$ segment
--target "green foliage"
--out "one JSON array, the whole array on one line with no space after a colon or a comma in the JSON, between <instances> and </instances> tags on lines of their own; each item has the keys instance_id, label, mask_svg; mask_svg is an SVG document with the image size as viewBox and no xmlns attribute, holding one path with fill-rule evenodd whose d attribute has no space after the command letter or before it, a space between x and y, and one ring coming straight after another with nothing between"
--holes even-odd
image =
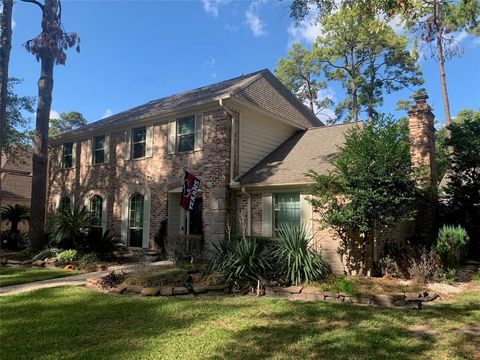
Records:
<instances>
[{"instance_id":1,"label":"green foliage","mask_svg":"<svg viewBox=\"0 0 480 360\"><path fill-rule=\"evenodd\" d=\"M271 257L267 247L263 247L253 238L243 238L241 239L224 239L219 243L214 245L214 256L212 264L212 269L223 273L226 279L226 285L239 290L243 290L257 286L258 281L264 283L266 276L270 269Z\"/></svg>"},{"instance_id":2,"label":"green foliage","mask_svg":"<svg viewBox=\"0 0 480 360\"><path fill-rule=\"evenodd\" d=\"M89 233L86 239L86 241L82 246L84 250L90 252L95 253L98 258L104 260L109 260L113 257L115 252L123 253L125 249L125 245L121 243L117 237L108 230L103 233L102 237L94 236Z\"/></svg>"},{"instance_id":3,"label":"green foliage","mask_svg":"<svg viewBox=\"0 0 480 360\"><path fill-rule=\"evenodd\" d=\"M23 151L27 149L30 143L30 137L27 131L24 131L30 126L30 119L26 116L34 112L35 97L19 96L14 93L14 87L22 83L21 79L14 78L9 78L8 85L6 103L6 120L4 123L4 131L2 135L2 151L10 161L16 161Z\"/></svg>"},{"instance_id":4,"label":"green foliage","mask_svg":"<svg viewBox=\"0 0 480 360\"><path fill-rule=\"evenodd\" d=\"M71 261L77 258L78 253L77 250L73 249L69 249L58 253L57 258L58 260L63 261Z\"/></svg>"},{"instance_id":5,"label":"green foliage","mask_svg":"<svg viewBox=\"0 0 480 360\"><path fill-rule=\"evenodd\" d=\"M439 231L436 246L435 244L434 251L439 257L445 269L456 269L466 257L467 249L469 238L466 230L459 226L454 226L444 225Z\"/></svg>"},{"instance_id":6,"label":"green foliage","mask_svg":"<svg viewBox=\"0 0 480 360\"><path fill-rule=\"evenodd\" d=\"M54 218L54 222L56 229L53 235L53 241L63 248L70 247L78 248L84 243L88 229L90 225L90 212L84 207L81 208L75 207L72 211L68 210L59 210Z\"/></svg>"},{"instance_id":7,"label":"green foliage","mask_svg":"<svg viewBox=\"0 0 480 360\"><path fill-rule=\"evenodd\" d=\"M470 245L470 250L472 254L480 254L480 226L477 225L480 217L480 109L476 111L470 110L463 110L459 112L454 123L449 126L451 136L445 142L446 147L450 146L453 147L453 154L451 158L451 170L448 172L447 185L445 189L446 197L447 213L444 220L447 223L461 225L466 229L472 241Z\"/></svg>"},{"instance_id":8,"label":"green foliage","mask_svg":"<svg viewBox=\"0 0 480 360\"><path fill-rule=\"evenodd\" d=\"M58 119L50 119L49 137L56 137L64 133L83 126L87 125L87 121L81 113L76 111L72 111L70 112L65 112L60 114Z\"/></svg>"},{"instance_id":9,"label":"green foliage","mask_svg":"<svg viewBox=\"0 0 480 360\"><path fill-rule=\"evenodd\" d=\"M10 230L11 233L17 233L18 229L18 224L21 222L29 219L29 210L26 206L19 204L12 205L8 205L3 208L1 213L0 217L2 221L9 221L11 225Z\"/></svg>"},{"instance_id":10,"label":"green foliage","mask_svg":"<svg viewBox=\"0 0 480 360\"><path fill-rule=\"evenodd\" d=\"M274 252L274 256L276 260L276 265L278 270L290 284L298 285L323 279L329 272L329 266L325 261L312 247L312 236L308 235L307 231L303 226L299 227L286 224L279 227L278 238Z\"/></svg>"},{"instance_id":11,"label":"green foliage","mask_svg":"<svg viewBox=\"0 0 480 360\"><path fill-rule=\"evenodd\" d=\"M443 282L452 285L458 280L458 273L456 269L445 269L447 270L441 269L437 269L433 276L433 280L437 282Z\"/></svg>"},{"instance_id":12,"label":"green foliage","mask_svg":"<svg viewBox=\"0 0 480 360\"><path fill-rule=\"evenodd\" d=\"M288 53L287 57L279 59L277 68L275 70L276 77L294 94L303 102L308 104L312 112L317 113L331 105L333 103L332 99L327 97L321 100L317 99L320 90L327 88L327 85L325 81L320 80L320 75L321 69L320 64L312 55L311 51L305 48L299 43L294 43Z\"/></svg>"},{"instance_id":13,"label":"green foliage","mask_svg":"<svg viewBox=\"0 0 480 360\"><path fill-rule=\"evenodd\" d=\"M348 294L349 296L356 297L360 292L358 288L359 286L358 280L353 278L348 278L338 275L332 274L327 276L323 282L319 284L320 288L325 291L336 292L342 292Z\"/></svg>"},{"instance_id":14,"label":"green foliage","mask_svg":"<svg viewBox=\"0 0 480 360\"><path fill-rule=\"evenodd\" d=\"M408 41L406 37L397 35L390 26L365 10L362 5L347 7L340 7L339 11L326 16L321 19L322 35L318 37L313 49L313 56L321 63L325 65L325 72L327 79L341 82L347 93L346 98L338 104L335 110L338 119L342 118L347 110L346 121L358 121L360 112L365 110L370 121L376 117L378 107L383 105L384 93L388 94L407 87L419 85L423 83L420 70L415 58L407 49Z\"/></svg>"},{"instance_id":15,"label":"green foliage","mask_svg":"<svg viewBox=\"0 0 480 360\"><path fill-rule=\"evenodd\" d=\"M321 222L333 229L340 241L340 253L346 256L346 265L348 269L363 272L371 261L368 255L373 243L373 234L375 230L399 221L409 219L415 214L414 205L419 193L416 184L416 175L411 163L410 144L406 127L395 122L390 118L381 116L373 123L363 126L355 126L347 131L344 145L340 147L337 157L331 161L333 169L329 175L323 175L311 170L307 175L313 179L314 183L309 189L311 202L315 212L319 213Z\"/></svg>"},{"instance_id":16,"label":"green foliage","mask_svg":"<svg viewBox=\"0 0 480 360\"><path fill-rule=\"evenodd\" d=\"M86 253L82 255L79 259L79 267L83 269L87 268L89 265L97 261L97 254L94 252L89 252L91 253Z\"/></svg>"},{"instance_id":17,"label":"green foliage","mask_svg":"<svg viewBox=\"0 0 480 360\"><path fill-rule=\"evenodd\" d=\"M146 287L178 286L183 286L188 276L188 272L184 269L175 268L171 269L140 272L136 272L126 275L125 282L130 285L136 285Z\"/></svg>"},{"instance_id":18,"label":"green foliage","mask_svg":"<svg viewBox=\"0 0 480 360\"><path fill-rule=\"evenodd\" d=\"M49 258L57 258L57 257L59 250L56 248L47 248L37 253L33 258L36 260L43 260Z\"/></svg>"}]
</instances>

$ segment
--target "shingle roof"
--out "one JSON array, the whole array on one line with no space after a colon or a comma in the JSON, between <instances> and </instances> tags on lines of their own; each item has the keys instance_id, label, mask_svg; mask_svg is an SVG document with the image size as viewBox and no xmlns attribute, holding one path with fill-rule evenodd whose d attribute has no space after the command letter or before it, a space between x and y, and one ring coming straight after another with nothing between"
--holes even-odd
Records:
<instances>
[{"instance_id":1,"label":"shingle roof","mask_svg":"<svg viewBox=\"0 0 480 360\"><path fill-rule=\"evenodd\" d=\"M312 179L304 175L311 168L321 174L326 174L331 168L330 162L338 152L338 147L344 143L345 137L345 132L355 126L362 124L358 122L331 126L321 126L298 132L288 139L259 163L251 169L239 179L240 185L274 185L299 183L311 183Z\"/></svg>"},{"instance_id":2,"label":"shingle roof","mask_svg":"<svg viewBox=\"0 0 480 360\"><path fill-rule=\"evenodd\" d=\"M83 127L73 130L67 134L72 134L86 132L105 127L116 125L125 122L143 118L194 106L208 102L225 95L234 95L242 91L247 91L239 96L264 108L275 113L277 111L260 99L268 94L269 100L279 98L278 93L276 96L263 85L263 91L258 91L257 86L249 87L255 80L266 78L275 90L281 92L283 97L287 97L290 107L289 111L282 110L279 115L290 116L291 120L307 127L319 125L319 121L308 109L287 90L283 86L266 68L259 71L188 91L151 101L147 103L122 112L98 121L93 122Z\"/></svg>"}]
</instances>

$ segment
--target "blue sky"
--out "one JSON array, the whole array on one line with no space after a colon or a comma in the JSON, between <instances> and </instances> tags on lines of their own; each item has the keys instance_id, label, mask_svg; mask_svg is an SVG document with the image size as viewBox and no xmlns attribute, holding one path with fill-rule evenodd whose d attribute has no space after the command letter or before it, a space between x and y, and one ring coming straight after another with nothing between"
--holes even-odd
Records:
<instances>
[{"instance_id":1,"label":"blue sky","mask_svg":"<svg viewBox=\"0 0 480 360\"><path fill-rule=\"evenodd\" d=\"M279 57L285 56L291 43L297 40L309 44L321 30L308 21L296 28L289 16L289 1L250 1L216 0L181 1L79 1L63 0L63 21L66 31L76 31L81 39L81 53L69 49L66 66L55 66L52 115L72 110L81 111L90 122L158 98L266 68L273 72ZM40 32L40 10L34 5L17 1L14 6L13 40L10 63L10 76L23 78L23 84L15 89L21 95L36 95L40 66L32 55L26 52L22 44ZM480 40L457 34L464 49L464 56L447 62L447 75L452 115L464 108L480 108ZM443 108L439 83L438 64L428 58L421 63L431 104L438 120L443 120ZM406 90L385 96L384 112L394 113L398 117L405 114L394 112L396 102L409 96L410 92ZM325 92L338 101L342 100L345 91L333 81Z\"/></svg>"}]
</instances>

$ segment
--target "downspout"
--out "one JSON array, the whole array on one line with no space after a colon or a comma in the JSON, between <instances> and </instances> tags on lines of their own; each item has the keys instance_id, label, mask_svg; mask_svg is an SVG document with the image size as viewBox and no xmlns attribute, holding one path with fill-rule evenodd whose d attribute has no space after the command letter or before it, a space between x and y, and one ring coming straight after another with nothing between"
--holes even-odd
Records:
<instances>
[{"instance_id":1,"label":"downspout","mask_svg":"<svg viewBox=\"0 0 480 360\"><path fill-rule=\"evenodd\" d=\"M234 175L235 157L236 151L235 153L236 126L237 120L235 114L224 104L223 100L230 98L230 95L226 95L228 96L219 99L219 105L230 115L231 121L231 140L230 163L230 187L239 187L239 182L234 180Z\"/></svg>"},{"instance_id":2,"label":"downspout","mask_svg":"<svg viewBox=\"0 0 480 360\"><path fill-rule=\"evenodd\" d=\"M252 235L251 222L251 202L252 204L251 198L251 194L246 191L245 187L242 187L242 194L248 195L247 196L247 235L250 236Z\"/></svg>"}]
</instances>

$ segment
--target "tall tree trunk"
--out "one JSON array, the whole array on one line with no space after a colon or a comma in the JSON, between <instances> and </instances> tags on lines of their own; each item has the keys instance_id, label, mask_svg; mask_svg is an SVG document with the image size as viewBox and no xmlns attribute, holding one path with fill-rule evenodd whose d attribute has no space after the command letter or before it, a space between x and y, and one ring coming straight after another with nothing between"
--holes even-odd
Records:
<instances>
[{"instance_id":1,"label":"tall tree trunk","mask_svg":"<svg viewBox=\"0 0 480 360\"><path fill-rule=\"evenodd\" d=\"M352 120L353 122L357 122L359 118L358 100L357 89L358 91L357 87L353 81L352 82L351 88L352 104L352 111L353 115Z\"/></svg>"},{"instance_id":2,"label":"tall tree trunk","mask_svg":"<svg viewBox=\"0 0 480 360\"><path fill-rule=\"evenodd\" d=\"M33 250L39 250L43 247L45 239L46 193L47 195L48 161L48 140L49 116L51 108L53 85L53 68L54 64L53 57L50 52L47 52L41 59L41 73L38 83L38 101L36 117L36 125L33 143L32 176L32 190L30 225L30 245ZM48 31L48 24L56 21L57 0L45 0L43 11L42 29L46 34Z\"/></svg>"},{"instance_id":3,"label":"tall tree trunk","mask_svg":"<svg viewBox=\"0 0 480 360\"><path fill-rule=\"evenodd\" d=\"M306 83L308 91L309 96L309 105L312 112L313 113L315 114L314 106L313 95L311 88L311 86L310 81L306 79Z\"/></svg>"},{"instance_id":4,"label":"tall tree trunk","mask_svg":"<svg viewBox=\"0 0 480 360\"><path fill-rule=\"evenodd\" d=\"M0 44L0 115L0 169L2 166L2 157L4 145L4 134L6 122L6 107L8 87L8 70L11 46L12 26L12 16L13 0L2 0L3 6L3 12L1 16L1 21L0 29L1 33ZM0 191L1 189L1 178L0 180Z\"/></svg>"}]
</instances>

